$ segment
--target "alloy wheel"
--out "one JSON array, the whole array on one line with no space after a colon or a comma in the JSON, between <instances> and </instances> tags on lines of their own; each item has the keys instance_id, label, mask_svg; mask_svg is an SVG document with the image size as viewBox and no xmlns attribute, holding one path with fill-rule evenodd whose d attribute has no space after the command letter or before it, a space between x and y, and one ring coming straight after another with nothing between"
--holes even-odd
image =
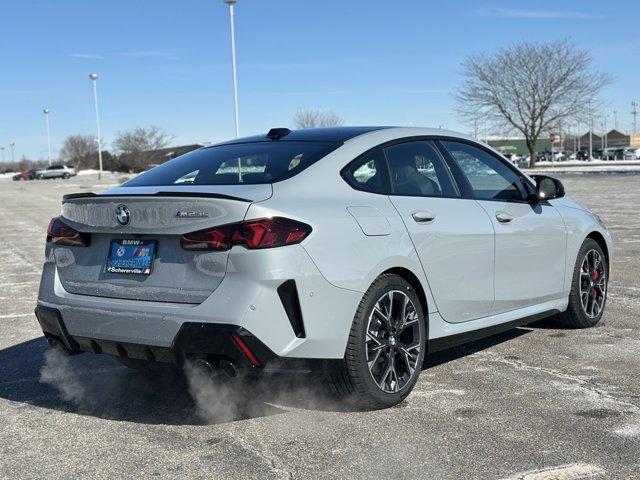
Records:
<instances>
[{"instance_id":1,"label":"alloy wheel","mask_svg":"<svg viewBox=\"0 0 640 480\"><path fill-rule=\"evenodd\" d=\"M600 252L594 249L590 249L586 254L581 265L580 276L580 298L583 311L590 318L596 318L603 310L606 297L607 280L606 275L605 263Z\"/></svg>"},{"instance_id":2,"label":"alloy wheel","mask_svg":"<svg viewBox=\"0 0 640 480\"><path fill-rule=\"evenodd\" d=\"M415 305L406 293L398 290L393 290L386 293L378 299L368 319L366 338L365 342L368 368L374 381L380 389L386 393L396 393L408 386L415 373L420 368L417 364L420 357L422 326Z\"/></svg>"}]
</instances>

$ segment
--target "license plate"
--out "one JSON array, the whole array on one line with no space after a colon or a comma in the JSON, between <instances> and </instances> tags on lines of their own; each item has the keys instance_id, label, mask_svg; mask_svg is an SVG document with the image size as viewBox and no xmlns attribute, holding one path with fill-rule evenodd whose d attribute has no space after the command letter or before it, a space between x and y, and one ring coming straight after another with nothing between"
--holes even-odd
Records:
<instances>
[{"instance_id":1,"label":"license plate","mask_svg":"<svg viewBox=\"0 0 640 480\"><path fill-rule=\"evenodd\" d=\"M106 273L148 275L151 273L157 242L154 240L112 240L106 267Z\"/></svg>"}]
</instances>

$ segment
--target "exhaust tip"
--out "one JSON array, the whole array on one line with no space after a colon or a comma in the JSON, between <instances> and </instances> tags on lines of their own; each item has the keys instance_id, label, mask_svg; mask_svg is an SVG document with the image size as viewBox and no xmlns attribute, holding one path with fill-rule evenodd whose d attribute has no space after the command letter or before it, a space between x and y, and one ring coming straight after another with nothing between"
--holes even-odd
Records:
<instances>
[{"instance_id":1,"label":"exhaust tip","mask_svg":"<svg viewBox=\"0 0 640 480\"><path fill-rule=\"evenodd\" d=\"M193 368L207 376L213 376L215 372L215 369L213 365L207 358L203 357L198 357L193 360L192 363Z\"/></svg>"},{"instance_id":2,"label":"exhaust tip","mask_svg":"<svg viewBox=\"0 0 640 480\"><path fill-rule=\"evenodd\" d=\"M237 370L234 364L229 361L225 360L221 360L219 364L220 369L228 376L233 378L237 376Z\"/></svg>"}]
</instances>

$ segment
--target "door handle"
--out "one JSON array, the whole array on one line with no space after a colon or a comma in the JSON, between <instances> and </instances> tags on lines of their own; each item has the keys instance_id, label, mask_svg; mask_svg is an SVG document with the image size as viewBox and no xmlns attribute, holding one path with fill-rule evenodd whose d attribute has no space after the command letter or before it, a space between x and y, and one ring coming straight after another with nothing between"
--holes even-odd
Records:
<instances>
[{"instance_id":1,"label":"door handle","mask_svg":"<svg viewBox=\"0 0 640 480\"><path fill-rule=\"evenodd\" d=\"M514 218L513 216L506 212L502 211L498 211L495 215L496 219L501 223L510 223Z\"/></svg>"},{"instance_id":2,"label":"door handle","mask_svg":"<svg viewBox=\"0 0 640 480\"><path fill-rule=\"evenodd\" d=\"M416 222L421 223L426 223L434 221L436 218L436 214L430 211L426 210L419 210L421 211L416 211L412 213L412 217Z\"/></svg>"}]
</instances>

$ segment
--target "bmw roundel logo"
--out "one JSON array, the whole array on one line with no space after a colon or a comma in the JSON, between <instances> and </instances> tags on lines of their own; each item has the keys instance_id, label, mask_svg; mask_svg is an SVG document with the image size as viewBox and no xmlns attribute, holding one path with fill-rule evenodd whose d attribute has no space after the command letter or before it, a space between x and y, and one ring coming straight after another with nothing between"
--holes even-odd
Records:
<instances>
[{"instance_id":1,"label":"bmw roundel logo","mask_svg":"<svg viewBox=\"0 0 640 480\"><path fill-rule=\"evenodd\" d=\"M123 204L124 205L119 205L116 210L116 218L119 224L124 226L128 224L130 220L130 212L127 206Z\"/></svg>"}]
</instances>

